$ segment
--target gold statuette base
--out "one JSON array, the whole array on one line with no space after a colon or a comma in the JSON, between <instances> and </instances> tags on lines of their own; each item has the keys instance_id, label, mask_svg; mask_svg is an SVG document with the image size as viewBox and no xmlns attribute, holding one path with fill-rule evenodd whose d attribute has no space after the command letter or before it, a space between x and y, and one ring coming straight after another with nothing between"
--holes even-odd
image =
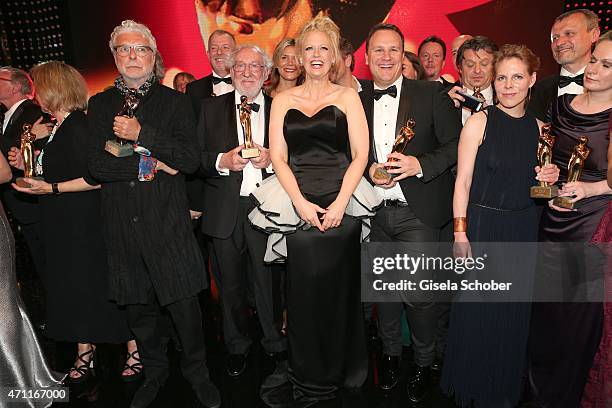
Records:
<instances>
[{"instance_id":1,"label":"gold statuette base","mask_svg":"<svg viewBox=\"0 0 612 408\"><path fill-rule=\"evenodd\" d=\"M554 185L548 186L543 186L540 185L536 186L532 186L530 190L530 197L532 198L551 199L557 197L558 193L558 187Z\"/></svg>"},{"instance_id":2,"label":"gold statuette base","mask_svg":"<svg viewBox=\"0 0 612 408\"><path fill-rule=\"evenodd\" d=\"M247 159L255 158L260 156L260 150L257 148L252 148L246 149L246 148L240 151L240 153L242 158Z\"/></svg>"},{"instance_id":3,"label":"gold statuette base","mask_svg":"<svg viewBox=\"0 0 612 408\"><path fill-rule=\"evenodd\" d=\"M390 182L393 177L393 175L389 174L385 168L383 167L377 167L375 170L373 177L380 180L385 180L387 183Z\"/></svg>"},{"instance_id":4,"label":"gold statuette base","mask_svg":"<svg viewBox=\"0 0 612 408\"><path fill-rule=\"evenodd\" d=\"M573 209L575 205L576 204L570 201L573 198L569 197L557 197L556 199L555 197L553 204L559 207L567 209Z\"/></svg>"},{"instance_id":5,"label":"gold statuette base","mask_svg":"<svg viewBox=\"0 0 612 408\"><path fill-rule=\"evenodd\" d=\"M134 151L132 144L128 143L122 144L114 140L107 140L105 146L105 150L111 154L117 157L126 157L132 155Z\"/></svg>"},{"instance_id":6,"label":"gold statuette base","mask_svg":"<svg viewBox=\"0 0 612 408\"><path fill-rule=\"evenodd\" d=\"M18 177L16 180L16 185L23 188L30 188L31 186L32 185L26 182L25 182L23 177ZM37 176L35 177L29 177L29 178L42 181L44 180L43 177L39 177Z\"/></svg>"}]
</instances>

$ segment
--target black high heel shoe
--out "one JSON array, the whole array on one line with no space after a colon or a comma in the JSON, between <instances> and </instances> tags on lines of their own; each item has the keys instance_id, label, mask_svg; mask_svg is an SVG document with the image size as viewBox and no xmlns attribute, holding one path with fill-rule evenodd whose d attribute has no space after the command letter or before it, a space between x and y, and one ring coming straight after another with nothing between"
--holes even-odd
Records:
<instances>
[{"instance_id":1,"label":"black high heel shoe","mask_svg":"<svg viewBox=\"0 0 612 408\"><path fill-rule=\"evenodd\" d=\"M67 381L71 384L79 384L83 383L89 379L93 375L95 354L95 348L92 347L91 349L77 356L78 362L82 363L72 367L67 377ZM73 378L70 374L75 371L81 376ZM88 360L84 358L90 356Z\"/></svg>"},{"instance_id":2,"label":"black high heel shoe","mask_svg":"<svg viewBox=\"0 0 612 408\"><path fill-rule=\"evenodd\" d=\"M131 370L134 374L130 375L121 375L121 379L125 382L133 382L138 380L142 378L143 374L143 369L144 367L140 359L139 354L137 349L131 353L128 351L125 365L123 371L127 370L127 369ZM130 358L134 359L136 362L130 365L128 362Z\"/></svg>"}]
</instances>

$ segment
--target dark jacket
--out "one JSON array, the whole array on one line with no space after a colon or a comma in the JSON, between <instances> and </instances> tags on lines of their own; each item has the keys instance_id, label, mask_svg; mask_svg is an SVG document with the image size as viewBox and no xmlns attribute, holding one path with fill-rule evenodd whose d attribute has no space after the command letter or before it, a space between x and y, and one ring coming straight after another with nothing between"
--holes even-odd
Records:
<instances>
[{"instance_id":1,"label":"dark jacket","mask_svg":"<svg viewBox=\"0 0 612 408\"><path fill-rule=\"evenodd\" d=\"M23 125L26 123L32 124L38 120L43 114L40 107L29 99L20 104L11 117L10 121L0 139L0 149L6 158L11 147L15 147L19 148ZM12 188L9 183L0 186L3 201L6 207L12 214L19 224L32 224L40 221L40 212L38 204L38 198L33 195L21 193ZM23 171L11 167L13 175L13 179L23 176ZM35 149L40 149L46 142L46 140L34 142Z\"/></svg>"},{"instance_id":2,"label":"dark jacket","mask_svg":"<svg viewBox=\"0 0 612 408\"><path fill-rule=\"evenodd\" d=\"M527 107L527 111L543 122L549 122L548 114L552 104L557 98L560 75L556 74L537 81L536 83L532 88L530 99L529 103Z\"/></svg>"},{"instance_id":3,"label":"dark jacket","mask_svg":"<svg viewBox=\"0 0 612 408\"><path fill-rule=\"evenodd\" d=\"M238 146L238 138L236 120L235 92L231 92L218 97L205 99L203 103L197 131L201 149L201 163L198 173L204 180L202 204L204 213L202 217L202 230L204 234L217 238L225 239L231 235L237 220L238 203L243 175L242 171L238 172L230 172L230 176L220 176L215 166L216 159L219 153L224 153ZM265 122L264 147L268 147L268 134L271 99L265 95ZM269 174L262 168L262 177L266 178Z\"/></svg>"},{"instance_id":4,"label":"dark jacket","mask_svg":"<svg viewBox=\"0 0 612 408\"><path fill-rule=\"evenodd\" d=\"M93 96L89 101L88 120L93 139L93 145L88 166L92 176L102 183L101 200L105 237L109 252L110 284L111 298L121 304L146 303L148 289L153 286L160 303L164 305L196 294L206 286L203 260L198 245L192 232L183 174L194 173L199 164L197 142L195 136L195 120L187 97L160 84L154 84L150 92L141 102L135 114L141 125L139 143L151 151L152 156L180 172L176 176L171 176L161 171L156 174L153 181L143 182L138 180L139 155L117 158L104 150L105 141L114 139L112 125L115 116L121 109L125 100L115 87Z\"/></svg>"},{"instance_id":5,"label":"dark jacket","mask_svg":"<svg viewBox=\"0 0 612 408\"><path fill-rule=\"evenodd\" d=\"M459 136L461 129L461 121L458 116L455 107L438 82L408 80L403 78L395 135L410 117L416 121L415 136L408 145L405 154L415 156L419 161L423 174L423 178L409 177L399 182L405 198L416 216L425 224L434 228L443 227L452 217L452 202L454 187L454 179L450 171L457 160L457 149ZM387 158L377 158L374 140L374 117L373 81L363 82L364 88L360 95L370 130L370 151L367 169L375 162L384 162Z\"/></svg>"}]
</instances>

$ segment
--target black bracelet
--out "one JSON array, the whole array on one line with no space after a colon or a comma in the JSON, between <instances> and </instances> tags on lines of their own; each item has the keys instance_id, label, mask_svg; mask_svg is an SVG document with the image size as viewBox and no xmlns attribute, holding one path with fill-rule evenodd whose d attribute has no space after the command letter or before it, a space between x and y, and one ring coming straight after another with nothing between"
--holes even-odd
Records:
<instances>
[{"instance_id":1,"label":"black bracelet","mask_svg":"<svg viewBox=\"0 0 612 408\"><path fill-rule=\"evenodd\" d=\"M60 194L59 188L58 187L58 183L54 183L50 184L52 185L52 190L53 194Z\"/></svg>"}]
</instances>

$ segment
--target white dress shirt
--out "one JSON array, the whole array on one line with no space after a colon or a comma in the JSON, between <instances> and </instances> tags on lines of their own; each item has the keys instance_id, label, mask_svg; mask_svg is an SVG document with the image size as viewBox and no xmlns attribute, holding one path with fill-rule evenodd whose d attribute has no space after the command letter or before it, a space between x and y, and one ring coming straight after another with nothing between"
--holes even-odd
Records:
<instances>
[{"instance_id":1,"label":"white dress shirt","mask_svg":"<svg viewBox=\"0 0 612 408\"><path fill-rule=\"evenodd\" d=\"M2 126L2 133L4 134L12 116L17 109L23 102L27 100L28 99L24 98L13 104L7 111L4 116L4 120Z\"/></svg>"},{"instance_id":2,"label":"white dress shirt","mask_svg":"<svg viewBox=\"0 0 612 408\"><path fill-rule=\"evenodd\" d=\"M395 131L402 86L403 76L401 76L391 85L395 85L397 89L397 96L394 98L387 94L382 96L379 100L374 100L373 129L375 149L378 163L383 163L387 161L387 155L390 154L397 136ZM390 189L386 189L379 186L375 186L375 190L381 199L406 201L399 183ZM374 84L374 89L382 89L375 84Z\"/></svg>"},{"instance_id":3,"label":"white dress shirt","mask_svg":"<svg viewBox=\"0 0 612 408\"><path fill-rule=\"evenodd\" d=\"M481 94L484 96L487 107L494 104L493 99L493 88L491 84L486 88L481 90ZM465 125L466 121L474 113L470 109L462 106L462 124ZM474 94L474 90L467 89L467 94L471 96Z\"/></svg>"},{"instance_id":4,"label":"white dress shirt","mask_svg":"<svg viewBox=\"0 0 612 408\"><path fill-rule=\"evenodd\" d=\"M263 93L261 91L253 101L259 105L259 111L251 111L251 122L253 142L261 146L264 146L265 124L265 101ZM261 169L255 168L250 161L242 170L243 176L240 192L240 196L249 196L259 185L263 179ZM238 108L236 106L236 126L238 137L237 143L240 145L244 144L244 133L240 119ZM227 176L230 174L228 169L219 169L219 162L223 153L219 153L217 157L215 166L220 175ZM235 94L235 105L239 105L241 96L236 90ZM265 170L269 173L273 173L271 164Z\"/></svg>"},{"instance_id":5,"label":"white dress shirt","mask_svg":"<svg viewBox=\"0 0 612 408\"><path fill-rule=\"evenodd\" d=\"M234 88L232 84L228 84L224 82L220 82L217 84L213 83L212 87L214 95L216 96L220 96L227 93L235 91L234 90ZM214 76L222 78L227 78L231 76L229 74L223 77L218 76L213 73L213 75Z\"/></svg>"},{"instance_id":6,"label":"white dress shirt","mask_svg":"<svg viewBox=\"0 0 612 408\"><path fill-rule=\"evenodd\" d=\"M583 93L583 87L579 85L572 81L570 84L562 88L558 87L558 97L565 94L573 94L578 95ZM561 67L560 76L574 77L584 73L586 67L584 67L577 72L573 74Z\"/></svg>"}]
</instances>

